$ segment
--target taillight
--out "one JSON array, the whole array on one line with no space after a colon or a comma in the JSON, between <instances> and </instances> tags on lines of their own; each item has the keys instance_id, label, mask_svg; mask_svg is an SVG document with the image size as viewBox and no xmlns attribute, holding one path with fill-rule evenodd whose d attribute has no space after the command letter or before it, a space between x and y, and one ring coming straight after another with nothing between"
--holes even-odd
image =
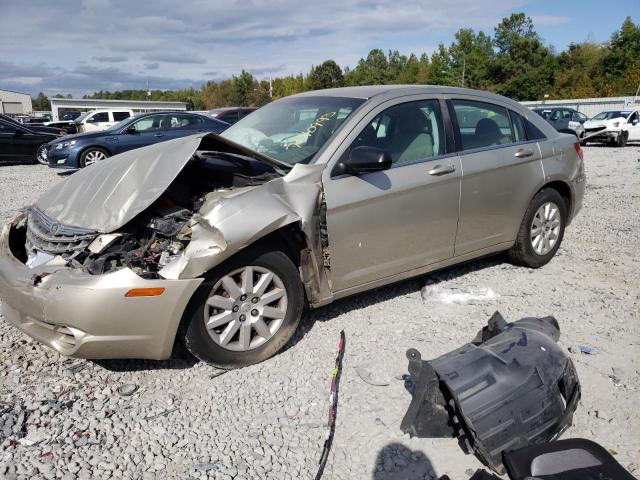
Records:
<instances>
[{"instance_id":1,"label":"taillight","mask_svg":"<svg viewBox=\"0 0 640 480\"><path fill-rule=\"evenodd\" d=\"M577 143L574 143L574 148L581 160L584 160L584 153L579 142L575 142Z\"/></svg>"}]
</instances>

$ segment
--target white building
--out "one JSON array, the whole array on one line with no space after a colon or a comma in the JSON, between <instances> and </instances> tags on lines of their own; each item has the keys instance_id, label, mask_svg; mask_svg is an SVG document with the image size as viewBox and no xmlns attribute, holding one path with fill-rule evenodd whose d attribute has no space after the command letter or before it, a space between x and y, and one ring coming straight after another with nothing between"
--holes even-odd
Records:
<instances>
[{"instance_id":1,"label":"white building","mask_svg":"<svg viewBox=\"0 0 640 480\"><path fill-rule=\"evenodd\" d=\"M577 99L555 100L550 99L535 101L524 101L520 103L529 108L542 108L565 107L573 108L589 117L591 117L603 111L620 110L630 110L636 108L640 108L640 97L607 97L603 98L591 98Z\"/></svg>"},{"instance_id":2,"label":"white building","mask_svg":"<svg viewBox=\"0 0 640 480\"><path fill-rule=\"evenodd\" d=\"M7 114L26 115L32 112L32 104L31 95L0 89L0 113Z\"/></svg>"}]
</instances>

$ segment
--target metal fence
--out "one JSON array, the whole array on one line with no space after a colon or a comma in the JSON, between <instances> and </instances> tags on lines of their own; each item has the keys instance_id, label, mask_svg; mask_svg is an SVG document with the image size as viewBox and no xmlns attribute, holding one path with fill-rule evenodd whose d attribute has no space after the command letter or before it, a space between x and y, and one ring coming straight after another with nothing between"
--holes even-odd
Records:
<instances>
[{"instance_id":1,"label":"metal fence","mask_svg":"<svg viewBox=\"0 0 640 480\"><path fill-rule=\"evenodd\" d=\"M568 107L573 108L591 118L598 113L611 110L630 110L636 108L640 108L640 97L636 98L632 97L614 97L594 98L578 99L556 100L551 99L536 101L524 101L520 103L529 108L552 107Z\"/></svg>"}]
</instances>

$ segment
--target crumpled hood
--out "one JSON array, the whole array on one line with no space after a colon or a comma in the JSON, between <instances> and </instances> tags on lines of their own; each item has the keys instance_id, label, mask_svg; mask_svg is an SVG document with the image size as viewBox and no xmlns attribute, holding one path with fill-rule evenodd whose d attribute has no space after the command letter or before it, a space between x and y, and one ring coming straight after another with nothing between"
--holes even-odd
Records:
<instances>
[{"instance_id":1,"label":"crumpled hood","mask_svg":"<svg viewBox=\"0 0 640 480\"><path fill-rule=\"evenodd\" d=\"M159 198L195 153L206 133L192 136L180 138L133 150L120 154L76 172L65 180L55 185L37 200L35 206L48 216L64 225L93 230L105 233L111 232L123 226Z\"/></svg>"}]
</instances>

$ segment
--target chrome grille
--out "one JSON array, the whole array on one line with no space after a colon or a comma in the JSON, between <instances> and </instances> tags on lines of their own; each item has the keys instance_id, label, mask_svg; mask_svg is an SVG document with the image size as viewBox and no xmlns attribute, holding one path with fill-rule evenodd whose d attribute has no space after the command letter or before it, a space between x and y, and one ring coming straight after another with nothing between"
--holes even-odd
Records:
<instances>
[{"instance_id":1,"label":"chrome grille","mask_svg":"<svg viewBox=\"0 0 640 480\"><path fill-rule=\"evenodd\" d=\"M28 251L34 249L52 254L69 253L86 249L93 240L99 234L95 231L63 225L55 221L36 208L32 208L28 216L26 246Z\"/></svg>"},{"instance_id":2,"label":"chrome grille","mask_svg":"<svg viewBox=\"0 0 640 480\"><path fill-rule=\"evenodd\" d=\"M603 130L607 129L606 128L605 126L601 126L603 127L587 128L584 130L588 133L594 133Z\"/></svg>"}]
</instances>

